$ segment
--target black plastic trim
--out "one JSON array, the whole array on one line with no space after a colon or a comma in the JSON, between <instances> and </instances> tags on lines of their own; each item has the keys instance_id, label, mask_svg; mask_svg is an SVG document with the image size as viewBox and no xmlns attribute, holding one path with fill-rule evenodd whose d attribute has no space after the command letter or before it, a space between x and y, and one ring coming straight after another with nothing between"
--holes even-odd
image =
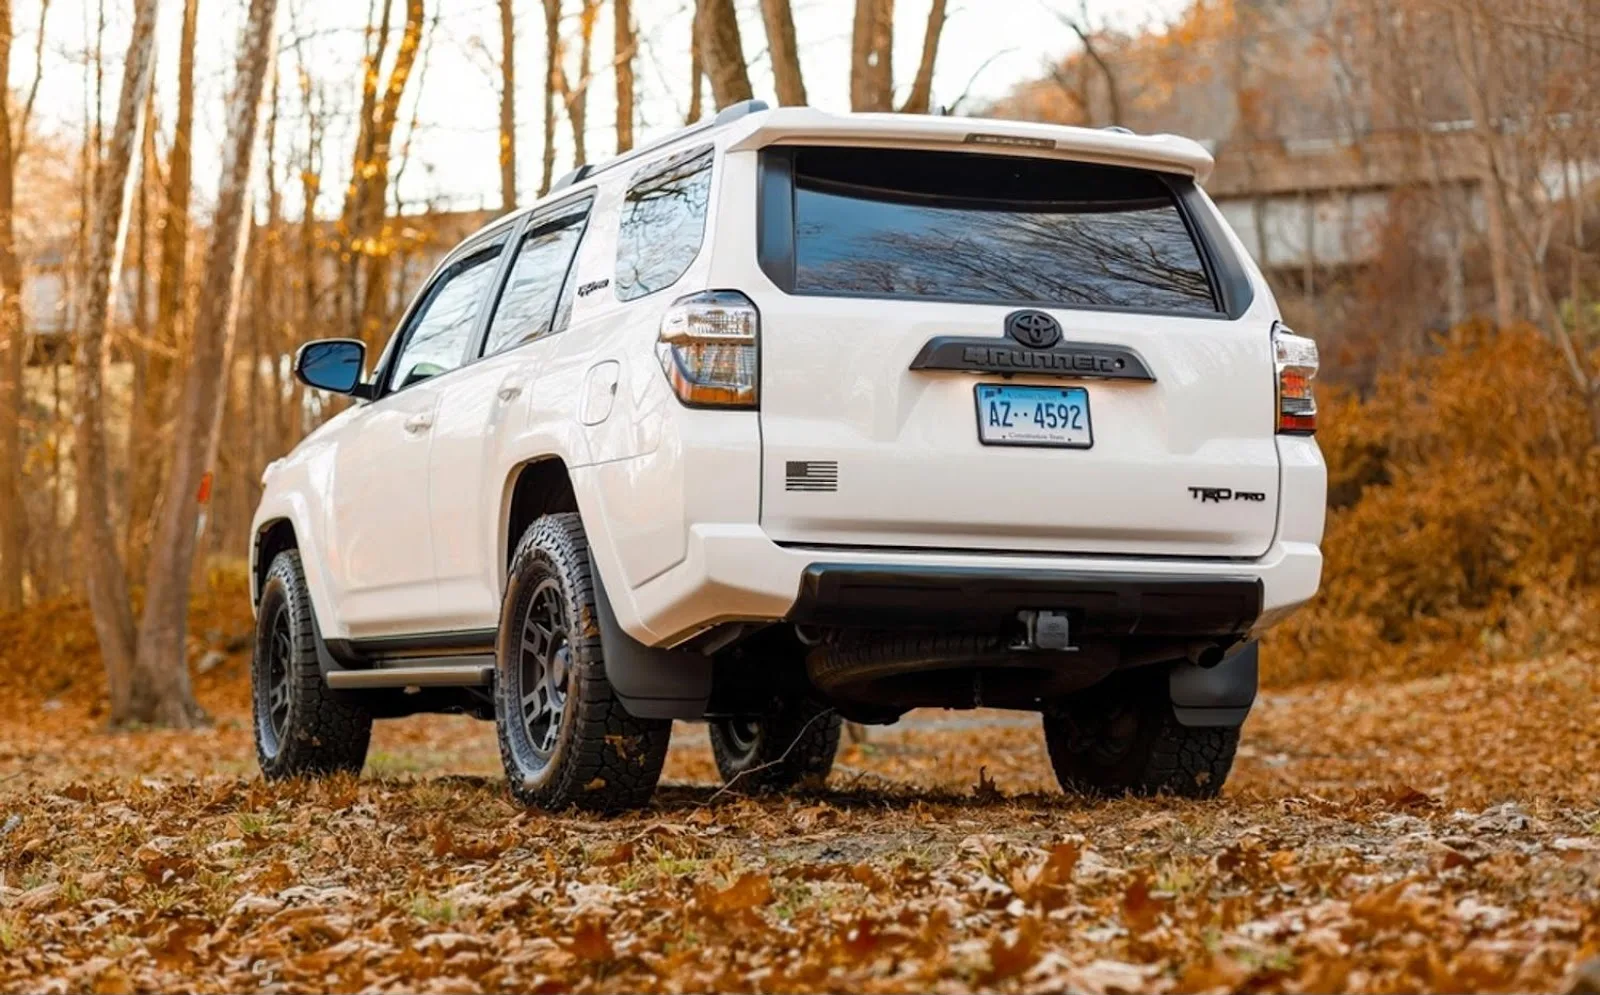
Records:
<instances>
[{"instance_id":1,"label":"black plastic trim","mask_svg":"<svg viewBox=\"0 0 1600 995\"><path fill-rule=\"evenodd\" d=\"M434 632L358 639L325 639L327 651L334 659L346 666L372 666L381 660L412 656L436 656L493 654L497 635L494 629Z\"/></svg>"},{"instance_id":2,"label":"black plastic trim","mask_svg":"<svg viewBox=\"0 0 1600 995\"><path fill-rule=\"evenodd\" d=\"M1018 569L812 563L803 573L789 621L828 626L945 628L962 625L1007 625L1020 610L1065 610L1074 616L1078 632L1085 635L1196 636L1241 637L1261 614L1264 593L1258 577L1112 574L1055 569Z\"/></svg>"},{"instance_id":3,"label":"black plastic trim","mask_svg":"<svg viewBox=\"0 0 1600 995\"><path fill-rule=\"evenodd\" d=\"M1214 668L1202 668L1186 661L1175 665L1169 675L1169 693L1175 717L1180 724L1191 727L1234 727L1243 723L1256 697L1259 674L1259 644L1251 640L1234 649Z\"/></svg>"},{"instance_id":4,"label":"black plastic trim","mask_svg":"<svg viewBox=\"0 0 1600 995\"><path fill-rule=\"evenodd\" d=\"M911 362L910 370L943 370L975 373L1024 374L1076 379L1112 379L1151 382L1157 380L1148 365L1136 351L1125 347L1065 341L1046 349L1026 348L1005 337L938 336L928 341Z\"/></svg>"},{"instance_id":5,"label":"black plastic trim","mask_svg":"<svg viewBox=\"0 0 1600 995\"><path fill-rule=\"evenodd\" d=\"M712 687L712 658L699 653L650 647L635 640L621 628L611 607L598 571L593 574L597 611L606 676L612 690L630 715L643 719L671 719L694 720L703 718Z\"/></svg>"},{"instance_id":6,"label":"black plastic trim","mask_svg":"<svg viewBox=\"0 0 1600 995\"><path fill-rule=\"evenodd\" d=\"M1175 194L1182 212L1194 231L1203 262L1207 267L1222 315L1231 320L1240 319L1253 303L1254 289L1247 272L1231 245L1230 239L1217 210L1210 206L1197 183L1190 178L1167 175L1167 181Z\"/></svg>"}]
</instances>

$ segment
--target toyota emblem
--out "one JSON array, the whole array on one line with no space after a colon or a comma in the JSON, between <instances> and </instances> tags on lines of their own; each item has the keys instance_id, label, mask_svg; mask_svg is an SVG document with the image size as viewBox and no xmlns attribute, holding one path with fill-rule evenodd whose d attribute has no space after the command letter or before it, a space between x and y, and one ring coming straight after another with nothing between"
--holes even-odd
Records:
<instances>
[{"instance_id":1,"label":"toyota emblem","mask_svg":"<svg viewBox=\"0 0 1600 995\"><path fill-rule=\"evenodd\" d=\"M1005 326L1006 333L1012 338L1023 345L1037 349L1049 348L1061 340L1061 328L1058 322L1049 314L1036 310L1019 310L1006 317Z\"/></svg>"}]
</instances>

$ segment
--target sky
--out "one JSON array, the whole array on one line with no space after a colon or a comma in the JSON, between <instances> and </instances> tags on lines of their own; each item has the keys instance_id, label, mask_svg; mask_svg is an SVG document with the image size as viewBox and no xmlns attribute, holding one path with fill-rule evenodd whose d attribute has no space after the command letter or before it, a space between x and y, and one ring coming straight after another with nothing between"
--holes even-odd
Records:
<instances>
[{"instance_id":1,"label":"sky","mask_svg":"<svg viewBox=\"0 0 1600 995\"><path fill-rule=\"evenodd\" d=\"M402 112L396 138L397 197L405 210L493 208L499 204L498 91L499 24L496 0L428 0L430 30ZM996 97L1076 46L1076 40L1054 11L1086 9L1091 23L1126 28L1161 24L1184 7L1187 0L951 0L935 75L933 103L946 106L965 96L962 110ZM303 152L306 122L297 83L302 65L318 87L328 121L321 215L336 214L351 147L369 0L279 0L280 119L277 158L284 166ZM45 129L76 136L94 105L93 84L84 74L99 9L105 9L105 73L101 101L110 131L132 0L49 0L37 121ZM641 143L681 125L688 105L688 41L691 0L633 0L640 36L636 137ZM197 68L196 201L210 202L224 129L223 100L228 84L245 0L200 0ZM792 0L809 103L826 110L847 111L852 0ZM539 181L544 43L540 0L517 0L519 200L530 201ZM615 152L610 4L605 2L597 25L586 138L591 161ZM897 92L903 96L917 65L930 0L897 0L894 63ZM174 106L182 0L162 0L156 75L159 107ZM41 0L13 0L15 40L10 84L25 91L35 74L34 50ZM737 0L755 95L776 103L757 0ZM576 80L577 0L567 0L568 76ZM573 166L572 140L563 121L558 136L557 174ZM170 111L158 123L159 148L170 142ZM297 214L296 183L288 183L286 210ZM402 19L403 0L394 0L396 26Z\"/></svg>"}]
</instances>

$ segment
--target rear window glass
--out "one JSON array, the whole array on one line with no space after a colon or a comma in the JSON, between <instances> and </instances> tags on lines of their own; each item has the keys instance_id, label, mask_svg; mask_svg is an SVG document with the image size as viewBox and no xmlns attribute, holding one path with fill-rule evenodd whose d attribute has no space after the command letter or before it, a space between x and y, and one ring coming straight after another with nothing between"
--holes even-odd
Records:
<instances>
[{"instance_id":1,"label":"rear window glass","mask_svg":"<svg viewBox=\"0 0 1600 995\"><path fill-rule=\"evenodd\" d=\"M1173 311L1217 312L1217 301L1197 244L1166 181L1148 171L1054 160L914 150L801 148L794 150L794 290L801 293L902 297L938 300Z\"/></svg>"},{"instance_id":2,"label":"rear window glass","mask_svg":"<svg viewBox=\"0 0 1600 995\"><path fill-rule=\"evenodd\" d=\"M664 162L646 167L633 179L625 195L621 213L616 266L616 294L621 301L632 300L672 285L685 273L699 253L704 235L709 197L713 151L709 145L668 158Z\"/></svg>"}]
</instances>

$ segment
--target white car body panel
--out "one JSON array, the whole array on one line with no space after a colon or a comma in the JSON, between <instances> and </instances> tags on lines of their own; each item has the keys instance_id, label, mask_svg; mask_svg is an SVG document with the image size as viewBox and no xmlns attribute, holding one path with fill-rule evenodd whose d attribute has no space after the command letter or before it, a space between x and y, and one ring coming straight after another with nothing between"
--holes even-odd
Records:
<instances>
[{"instance_id":1,"label":"white car body panel","mask_svg":"<svg viewBox=\"0 0 1600 995\"><path fill-rule=\"evenodd\" d=\"M973 443L971 375L908 371L915 349L936 334L998 328L1008 306L790 296L775 286L757 263L758 149L776 143L909 146L1077 159L1207 176L1211 157L1194 141L1037 124L895 115L830 115L797 107L751 115L661 148L550 196L550 204L589 190L596 200L570 276L581 287L614 279L619 204L634 171L689 147L716 145L710 214L698 258L672 286L633 301L620 302L610 286L575 297L569 328L344 412L267 470L255 531L284 519L293 526L321 632L328 639L493 629L499 619L514 481L524 465L553 458L565 464L598 570L622 630L647 645L676 645L720 621L781 619L795 602L803 570L814 562L1072 569L1089 573L1260 578L1264 630L1316 593L1327 476L1314 438L1273 435L1270 327L1278 311L1265 282L1229 231L1255 293L1249 309L1234 321L1052 309L1070 339L1130 346L1148 359L1156 384L1088 381L1097 444L1092 450L998 450ZM762 411L691 410L674 397L655 353L660 316L678 296L722 287L741 290L759 304L762 329ZM784 459L838 459L844 480L831 506L809 508L782 492ZM1223 486L1269 494L1265 507L1198 507L1186 491L1192 485ZM974 132L1056 143L1054 148L975 148L965 139ZM865 322L891 326L888 339L861 343L849 327ZM999 525L976 527L972 508L985 503ZM964 436L933 428L965 411ZM426 412L432 420L425 432L407 432L404 424ZM809 353L793 336L801 325L815 338ZM840 374L850 363L868 372L854 380ZM1014 483L997 490L996 472Z\"/></svg>"}]
</instances>

